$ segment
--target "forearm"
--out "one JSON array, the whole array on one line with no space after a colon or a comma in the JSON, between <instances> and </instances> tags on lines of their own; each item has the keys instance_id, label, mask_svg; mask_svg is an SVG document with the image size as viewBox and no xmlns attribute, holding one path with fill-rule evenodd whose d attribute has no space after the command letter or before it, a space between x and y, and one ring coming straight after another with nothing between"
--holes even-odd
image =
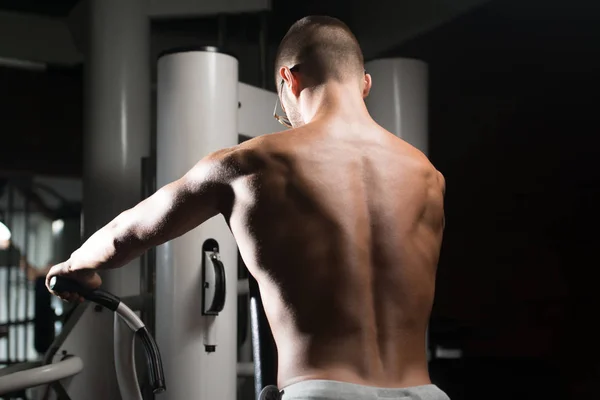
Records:
<instances>
[{"instance_id":1,"label":"forearm","mask_svg":"<svg viewBox=\"0 0 600 400\"><path fill-rule=\"evenodd\" d=\"M117 268L121 267L142 254L147 248L135 236L132 224L133 220L132 215L133 209L125 211L108 224L96 232L77 250L71 256L69 262L73 270L87 269L100 270Z\"/></svg>"},{"instance_id":2,"label":"forearm","mask_svg":"<svg viewBox=\"0 0 600 400\"><path fill-rule=\"evenodd\" d=\"M216 214L215 201L213 196L207 196L205 190L190 190L186 179L183 178L162 188L150 197L132 208L122 213L112 221L89 238L71 257L72 269L109 269L121 267L142 254L150 248L161 244L185 233Z\"/></svg>"}]
</instances>

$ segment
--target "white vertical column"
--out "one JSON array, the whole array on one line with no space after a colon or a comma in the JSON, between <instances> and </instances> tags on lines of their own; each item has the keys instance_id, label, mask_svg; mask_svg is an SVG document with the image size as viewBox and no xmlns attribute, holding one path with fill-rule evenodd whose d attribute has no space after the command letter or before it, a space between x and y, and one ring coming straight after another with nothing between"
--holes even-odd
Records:
<instances>
[{"instance_id":1,"label":"white vertical column","mask_svg":"<svg viewBox=\"0 0 600 400\"><path fill-rule=\"evenodd\" d=\"M372 117L383 127L427 154L428 150L428 66L424 62L412 59L391 58L371 61L366 64L366 69L373 79L373 86L370 94L366 101L367 106Z\"/></svg>"},{"instance_id":2,"label":"white vertical column","mask_svg":"<svg viewBox=\"0 0 600 400\"><path fill-rule=\"evenodd\" d=\"M141 159L149 154L150 134L150 94L149 21L146 8L147 0L89 0L87 5L87 48L84 68L85 90L84 172L83 187L83 240L87 238L123 211L133 206L141 200ZM81 374L72 380L68 391L72 398L95 400L120 399L114 368L113 355L113 314L107 310L98 313L90 306L67 340L63 348L83 359L85 367ZM139 259L124 268L103 273L104 288L120 296L139 294Z\"/></svg>"},{"instance_id":3,"label":"white vertical column","mask_svg":"<svg viewBox=\"0 0 600 400\"><path fill-rule=\"evenodd\" d=\"M235 241L223 217L219 215L184 235L159 247L157 251L156 292L156 337L163 359L168 390L161 396L166 400L195 399L202 400L236 400L237 322L237 249ZM219 52L214 48L198 48L161 55L158 64L157 185L160 187L182 176L208 153L238 144L238 62L234 57ZM216 317L202 316L202 285L203 245L208 238L216 240L226 275L226 297L224 310ZM205 347L207 338L216 340L214 352Z\"/></svg>"}]
</instances>

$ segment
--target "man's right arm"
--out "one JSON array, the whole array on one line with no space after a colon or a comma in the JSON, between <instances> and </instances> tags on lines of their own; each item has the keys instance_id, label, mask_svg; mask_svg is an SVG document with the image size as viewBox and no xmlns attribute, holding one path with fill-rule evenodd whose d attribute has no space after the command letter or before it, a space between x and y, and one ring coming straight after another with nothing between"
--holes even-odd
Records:
<instances>
[{"instance_id":1,"label":"man's right arm","mask_svg":"<svg viewBox=\"0 0 600 400\"><path fill-rule=\"evenodd\" d=\"M89 278L91 271L118 268L139 256L151 247L156 246L180 236L221 212L221 208L231 194L229 183L232 178L226 162L235 148L231 148L214 153L203 159L181 178L161 188L157 192L134 207L122 213L90 237L79 249L74 252L69 260L52 268L48 274L47 283L52 276L59 275L69 276L92 286L99 286L99 278L94 273L94 279ZM82 270L88 274L81 274Z\"/></svg>"}]
</instances>

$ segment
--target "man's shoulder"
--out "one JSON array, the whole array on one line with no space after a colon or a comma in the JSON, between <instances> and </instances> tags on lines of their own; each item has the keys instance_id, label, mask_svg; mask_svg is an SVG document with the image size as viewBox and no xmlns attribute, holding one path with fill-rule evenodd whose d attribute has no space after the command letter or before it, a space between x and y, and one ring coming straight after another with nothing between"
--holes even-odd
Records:
<instances>
[{"instance_id":1,"label":"man's shoulder","mask_svg":"<svg viewBox=\"0 0 600 400\"><path fill-rule=\"evenodd\" d=\"M262 151L273 148L275 146L280 146L297 137L300 129L290 129L285 131L273 132L261 135L245 141L234 147L241 151Z\"/></svg>"},{"instance_id":2,"label":"man's shoulder","mask_svg":"<svg viewBox=\"0 0 600 400\"><path fill-rule=\"evenodd\" d=\"M394 136L393 140L394 146L396 146L394 151L401 155L400 160L402 161L400 165L403 170L406 170L407 166L410 166L412 171L420 175L423 174L432 178L433 180L438 182L441 187L445 190L445 179L443 175L434 165L430 159L425 153L424 151L400 138Z\"/></svg>"},{"instance_id":3,"label":"man's shoulder","mask_svg":"<svg viewBox=\"0 0 600 400\"><path fill-rule=\"evenodd\" d=\"M263 135L250 139L238 145L217 151L207 157L207 161L211 163L214 168L219 171L230 179L245 175L251 174L265 167L268 159L272 153L285 146L284 136L289 132L277 132Z\"/></svg>"}]
</instances>

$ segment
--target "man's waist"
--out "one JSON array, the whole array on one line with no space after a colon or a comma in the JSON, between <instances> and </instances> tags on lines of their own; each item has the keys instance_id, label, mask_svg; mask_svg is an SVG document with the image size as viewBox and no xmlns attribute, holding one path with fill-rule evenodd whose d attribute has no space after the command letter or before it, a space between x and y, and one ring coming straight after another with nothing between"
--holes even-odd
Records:
<instances>
[{"instance_id":1,"label":"man's waist","mask_svg":"<svg viewBox=\"0 0 600 400\"><path fill-rule=\"evenodd\" d=\"M367 399L401 399L406 400L410 399L431 400L448 400L448 396L438 387L430 383L422 385L405 387L385 387L365 385L334 380L318 379L307 379L287 386L282 389L278 389L274 387L264 388L262 395L261 400L290 400L316 398L327 400L334 400L342 398L350 400Z\"/></svg>"},{"instance_id":2,"label":"man's waist","mask_svg":"<svg viewBox=\"0 0 600 400\"><path fill-rule=\"evenodd\" d=\"M303 368L299 364L294 368L281 368L281 364L278 373L278 386L281 388L286 388L299 383L309 381L329 381L373 387L391 387L398 388L427 385L431 383L428 371L425 364L424 368L417 364L411 365L406 365L400 370L395 368L393 373L380 369L368 371L364 366L346 365L338 364L334 366L315 368Z\"/></svg>"}]
</instances>

